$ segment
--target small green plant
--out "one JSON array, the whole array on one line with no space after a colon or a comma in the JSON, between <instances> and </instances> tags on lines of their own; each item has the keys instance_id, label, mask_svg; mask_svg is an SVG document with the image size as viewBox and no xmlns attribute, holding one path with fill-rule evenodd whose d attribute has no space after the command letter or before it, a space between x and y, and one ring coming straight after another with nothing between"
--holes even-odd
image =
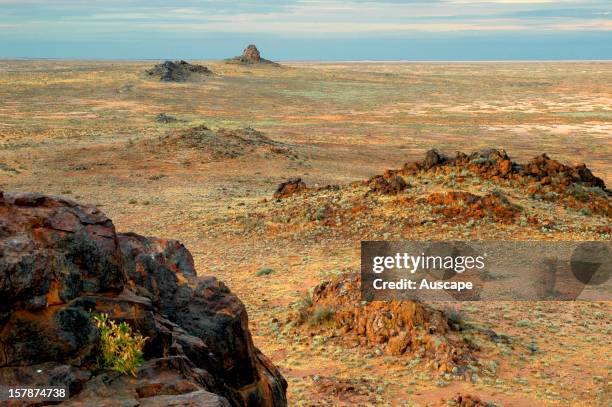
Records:
<instances>
[{"instance_id":1,"label":"small green plant","mask_svg":"<svg viewBox=\"0 0 612 407\"><path fill-rule=\"evenodd\" d=\"M263 268L258 271L257 270L256 276L260 277L262 276L266 276L271 274L274 273L274 270L270 268Z\"/></svg>"},{"instance_id":2,"label":"small green plant","mask_svg":"<svg viewBox=\"0 0 612 407\"><path fill-rule=\"evenodd\" d=\"M516 324L517 327L525 328L526 327L531 327L532 325L531 321L527 319L523 319L516 322Z\"/></svg>"},{"instance_id":3,"label":"small green plant","mask_svg":"<svg viewBox=\"0 0 612 407\"><path fill-rule=\"evenodd\" d=\"M125 321L118 324L114 321L109 319L107 314L94 314L92 318L100 333L100 346L101 354L98 362L104 367L118 372L124 374L130 374L136 377L136 369L144 362L142 349L147 338L143 337L140 333L134 331Z\"/></svg>"},{"instance_id":4,"label":"small green plant","mask_svg":"<svg viewBox=\"0 0 612 407\"><path fill-rule=\"evenodd\" d=\"M460 310L452 308L449 308L444 310L446 316L448 321L453 329L457 330L461 330L465 325L465 318L464 313Z\"/></svg>"}]
</instances>

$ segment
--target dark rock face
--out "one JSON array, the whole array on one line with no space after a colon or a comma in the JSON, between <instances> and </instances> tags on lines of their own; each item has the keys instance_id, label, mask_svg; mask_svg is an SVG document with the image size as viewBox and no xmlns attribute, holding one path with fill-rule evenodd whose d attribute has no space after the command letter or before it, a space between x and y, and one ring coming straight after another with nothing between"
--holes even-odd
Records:
<instances>
[{"instance_id":1,"label":"dark rock face","mask_svg":"<svg viewBox=\"0 0 612 407\"><path fill-rule=\"evenodd\" d=\"M146 71L148 76L157 77L160 81L171 82L185 82L192 78L192 74L207 75L212 75L213 73L206 67L201 65L191 64L182 60L180 61L166 61L160 64L156 65L151 69Z\"/></svg>"},{"instance_id":2,"label":"dark rock face","mask_svg":"<svg viewBox=\"0 0 612 407\"><path fill-rule=\"evenodd\" d=\"M307 189L307 185L303 182L301 178L291 178L284 182L278 185L277 189L274 194L274 197L278 199L285 198L305 190Z\"/></svg>"},{"instance_id":3,"label":"dark rock face","mask_svg":"<svg viewBox=\"0 0 612 407\"><path fill-rule=\"evenodd\" d=\"M197 277L191 253L177 241L145 237L130 233L118 234L110 220L95 208L64 199L32 194L0 194L0 295L4 299L0 304L0 385L64 385L69 387L72 398L66 405L143 405L244 406L251 405L286 406L286 382L277 369L252 343L245 306L224 284L211 277ZM148 339L144 349L145 361L134 378L97 368L98 331L92 323L90 312L108 313L111 319L126 322Z\"/></svg>"},{"instance_id":4,"label":"dark rock face","mask_svg":"<svg viewBox=\"0 0 612 407\"><path fill-rule=\"evenodd\" d=\"M262 58L260 52L254 44L249 44L245 49L242 55L226 60L230 63L235 63L248 65L257 64L265 64L275 66L280 66L279 64L269 60Z\"/></svg>"}]
</instances>

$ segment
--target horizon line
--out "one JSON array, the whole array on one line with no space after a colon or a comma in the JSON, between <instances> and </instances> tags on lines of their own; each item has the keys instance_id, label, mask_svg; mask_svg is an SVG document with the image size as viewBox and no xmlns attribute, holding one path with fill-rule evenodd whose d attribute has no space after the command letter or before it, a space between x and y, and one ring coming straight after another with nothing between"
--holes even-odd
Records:
<instances>
[{"instance_id":1,"label":"horizon line","mask_svg":"<svg viewBox=\"0 0 612 407\"><path fill-rule=\"evenodd\" d=\"M292 59L285 60L281 59L273 60L274 62L291 64L292 63L461 63L472 62L489 63L512 62L564 62L568 63L585 62L612 62L612 58L606 59L552 59L467 59L463 60L457 59L375 59L349 59L345 60L341 59L337 60L333 59L306 59L302 60ZM0 56L0 61L82 61L93 62L97 61L104 62L128 62L151 61L182 60L213 62L222 62L231 57L221 59L191 58L121 58L77 58L69 57L65 58L61 57L6 57Z\"/></svg>"}]
</instances>

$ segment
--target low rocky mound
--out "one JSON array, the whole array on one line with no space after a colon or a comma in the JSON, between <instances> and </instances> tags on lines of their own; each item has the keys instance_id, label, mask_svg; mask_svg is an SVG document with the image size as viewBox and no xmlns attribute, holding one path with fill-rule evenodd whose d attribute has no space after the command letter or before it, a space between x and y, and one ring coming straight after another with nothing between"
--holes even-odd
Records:
<instances>
[{"instance_id":1,"label":"low rocky mound","mask_svg":"<svg viewBox=\"0 0 612 407\"><path fill-rule=\"evenodd\" d=\"M192 258L187 249L177 241L117 233L111 220L95 208L64 199L24 193L0 194L0 366L0 386L20 387L68 386L72 400L66 404L77 406L145 405L242 406L253 405L286 406L286 382L277 369L252 343L245 306L224 284L213 277L197 277ZM100 367L100 333L92 321L93 312L108 314L110 319L126 323L147 338L143 350L144 362L133 377Z\"/></svg>"},{"instance_id":2,"label":"low rocky mound","mask_svg":"<svg viewBox=\"0 0 612 407\"><path fill-rule=\"evenodd\" d=\"M169 82L184 82L199 76L199 77L212 75L213 73L210 69L204 66L195 64L191 64L182 60L180 61L166 61L160 64L156 65L152 68L146 71L147 76L158 78L160 81Z\"/></svg>"},{"instance_id":3,"label":"low rocky mound","mask_svg":"<svg viewBox=\"0 0 612 407\"><path fill-rule=\"evenodd\" d=\"M434 177L446 177L450 184L455 185L461 184L469 177L477 177L481 182L489 181L499 185L505 185L521 190L527 187L527 195L534 199L557 202L564 206L588 213L612 217L612 192L607 189L603 180L595 176L585 164L570 166L549 158L546 154L542 154L523 164L512 161L504 150L486 149L468 155L460 152L453 157L449 157L435 150L429 150L423 160L405 164L400 170L388 170L382 175L376 176L368 181L371 193L388 194L399 194L406 188L407 182L402 178L427 175ZM502 198L498 196L487 196L479 197L479 207L474 210L484 209L488 206L503 220L513 220L514 216L512 206L506 198ZM440 196L436 195L427 200L434 204L441 200ZM459 196L451 194L441 201L453 200ZM470 204L475 199L465 197ZM450 216L454 213L445 210ZM475 213L475 218L482 218ZM499 212L500 207L503 213Z\"/></svg>"},{"instance_id":4,"label":"low rocky mound","mask_svg":"<svg viewBox=\"0 0 612 407\"><path fill-rule=\"evenodd\" d=\"M315 288L310 299L303 301L302 306L293 318L303 329L313 332L329 332L340 331L339 338L349 346L365 348L374 348L391 355L409 354L415 357L430 360L434 368L441 372L446 372L458 375L468 375L467 365L476 361L469 348L460 335L453 331L453 325L444 313L417 302L396 300L387 302L377 301L361 302L360 276L356 274L345 274L332 281L322 283Z\"/></svg>"},{"instance_id":5,"label":"low rocky mound","mask_svg":"<svg viewBox=\"0 0 612 407\"><path fill-rule=\"evenodd\" d=\"M605 236L610 234L609 219L612 215L612 195L601 178L595 177L585 165L569 166L541 155L525 164L516 163L502 150L486 150L467 155L460 152L452 159L432 149L423 160L406 164L400 169L386 171L369 179L340 186L306 188L294 179L280 184L274 194L277 199L273 204L262 203L257 209L263 218L269 219L269 231L275 233L300 234L315 233L323 227L332 228L325 233L335 233L339 238L380 239L385 236L428 235L427 229L436 223L455 230L466 236L493 223L507 227L493 229L507 233L519 232L531 236L535 233L571 232Z\"/></svg>"},{"instance_id":6,"label":"low rocky mound","mask_svg":"<svg viewBox=\"0 0 612 407\"><path fill-rule=\"evenodd\" d=\"M559 190L563 190L574 184L580 184L590 187L599 188L608 193L604 181L596 176L583 164L572 166L566 165L550 158L546 154L542 154L523 164L513 162L504 150L492 149L485 149L468 155L458 151L452 159L434 149L427 152L424 160L405 164L401 170L389 172L392 174L397 173L407 175L427 171L447 173L451 171L458 173L464 170L474 173L483 179L524 181L544 185L553 185Z\"/></svg>"},{"instance_id":7,"label":"low rocky mound","mask_svg":"<svg viewBox=\"0 0 612 407\"><path fill-rule=\"evenodd\" d=\"M262 58L260 53L255 44L249 44L244 50L242 55L234 57L230 59L226 60L226 62L231 63L247 65L262 64L273 66L280 66L278 63Z\"/></svg>"},{"instance_id":8,"label":"low rocky mound","mask_svg":"<svg viewBox=\"0 0 612 407\"><path fill-rule=\"evenodd\" d=\"M212 161L235 158L260 150L266 153L291 157L296 157L290 146L284 143L275 141L269 138L263 133L249 127L235 130L223 129L213 130L204 125L203 125L170 133L162 139L162 144L167 148L186 148L196 150L205 160Z\"/></svg>"}]
</instances>

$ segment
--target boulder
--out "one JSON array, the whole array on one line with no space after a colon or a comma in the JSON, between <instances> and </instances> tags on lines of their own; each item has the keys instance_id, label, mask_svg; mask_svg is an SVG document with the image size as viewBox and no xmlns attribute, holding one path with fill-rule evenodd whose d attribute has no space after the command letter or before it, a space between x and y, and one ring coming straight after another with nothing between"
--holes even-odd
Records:
<instances>
[{"instance_id":1,"label":"boulder","mask_svg":"<svg viewBox=\"0 0 612 407\"><path fill-rule=\"evenodd\" d=\"M387 195L396 195L408 188L408 185L402 177L398 175L392 174L386 175L378 175L373 177L368 181L368 185L371 193L377 193Z\"/></svg>"},{"instance_id":2,"label":"boulder","mask_svg":"<svg viewBox=\"0 0 612 407\"><path fill-rule=\"evenodd\" d=\"M26 193L0 194L0 294L4 300L0 303L0 385L64 385L70 389L71 399L67 405L189 405L200 406L251 405L286 406L286 382L275 366L254 345L248 327L248 317L244 305L224 284L213 277L198 277L189 251L178 241L145 237L131 233L116 233L113 223L98 209L61 198ZM143 351L145 360L134 378L98 367L99 333L91 318L92 312L107 313L111 319L128 324L147 338Z\"/></svg>"}]
</instances>

